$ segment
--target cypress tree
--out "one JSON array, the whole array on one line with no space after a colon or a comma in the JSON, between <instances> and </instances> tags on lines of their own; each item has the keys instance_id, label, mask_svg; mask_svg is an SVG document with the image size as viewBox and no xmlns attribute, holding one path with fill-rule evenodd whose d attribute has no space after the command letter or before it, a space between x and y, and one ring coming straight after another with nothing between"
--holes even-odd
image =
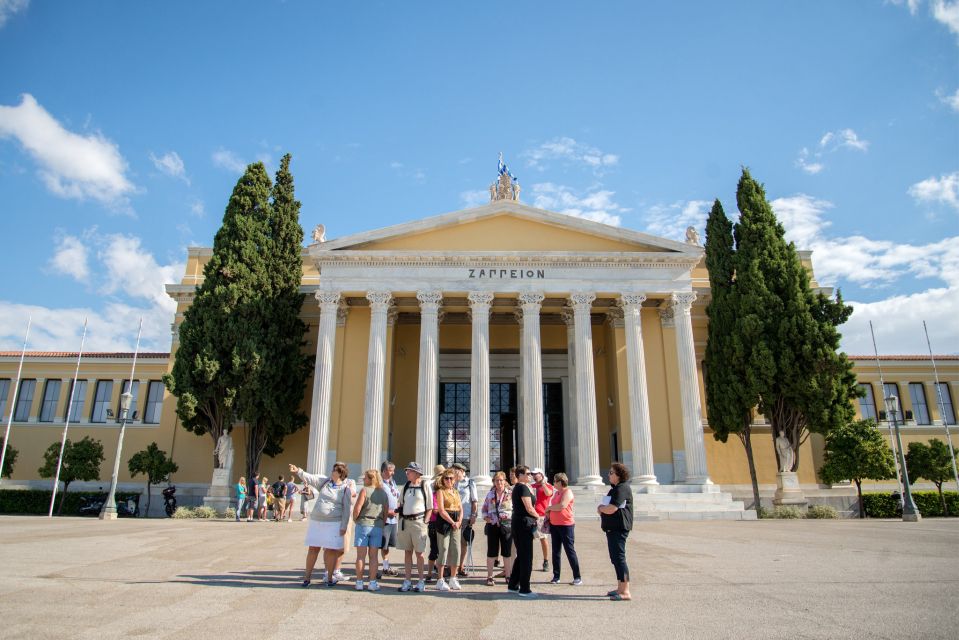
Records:
<instances>
[{"instance_id":1,"label":"cypress tree","mask_svg":"<svg viewBox=\"0 0 959 640\"><path fill-rule=\"evenodd\" d=\"M706 310L709 320L704 373L709 424L715 439L725 443L731 433L736 435L744 446L751 478L755 510L760 508L759 488L751 440L751 427L754 407L758 404L759 399L757 390L750 387L742 356L742 342L736 331L736 307L738 294L735 279L735 256L732 224L725 214L721 202L716 199L706 223L705 259L710 279L711 298Z\"/></svg>"},{"instance_id":2,"label":"cypress tree","mask_svg":"<svg viewBox=\"0 0 959 640\"><path fill-rule=\"evenodd\" d=\"M849 423L855 413L851 401L858 395L851 363L839 350L840 334L837 327L848 319L853 309L843 304L840 294L833 300L820 293L813 293L809 284L809 274L802 265L794 245L785 241L784 232L765 196L764 190L744 167L737 189L737 201L741 215L734 232L736 245L737 332L749 387L758 391L760 412L770 421L774 437L780 433L787 438L794 453L793 472L799 468L799 448L812 432L825 434L835 428Z\"/></svg>"},{"instance_id":3,"label":"cypress tree","mask_svg":"<svg viewBox=\"0 0 959 640\"><path fill-rule=\"evenodd\" d=\"M247 477L251 477L258 470L262 454L275 456L283 451L281 444L285 436L297 431L307 423L307 416L300 409L310 369L309 357L302 352L306 327L299 316L303 301L299 288L302 277L302 250L303 232L299 222L300 202L295 199L293 177L289 170L291 157L288 153L282 160L271 193L272 200L268 211L265 259L266 282L256 306L258 329L250 338L248 358L251 363L249 382L240 389L237 401L239 413L247 424Z\"/></svg>"},{"instance_id":4,"label":"cypress tree","mask_svg":"<svg viewBox=\"0 0 959 640\"><path fill-rule=\"evenodd\" d=\"M215 444L223 432L230 432L236 414L235 401L240 390L258 367L256 343L259 326L262 293L269 285L266 260L270 247L268 241L269 198L271 182L262 163L250 164L235 186L225 211L223 222L214 239L213 255L204 268L204 280L197 289L193 303L186 311L179 329L179 343L171 372L164 377L165 385L177 399L177 414L184 428L197 435L209 434Z\"/></svg>"}]
</instances>

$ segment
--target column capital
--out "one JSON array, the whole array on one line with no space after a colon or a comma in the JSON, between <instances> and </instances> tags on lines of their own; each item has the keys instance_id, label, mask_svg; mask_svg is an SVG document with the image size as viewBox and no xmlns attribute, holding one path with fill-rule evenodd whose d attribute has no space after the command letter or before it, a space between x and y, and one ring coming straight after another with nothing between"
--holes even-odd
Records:
<instances>
[{"instance_id":1,"label":"column capital","mask_svg":"<svg viewBox=\"0 0 959 640\"><path fill-rule=\"evenodd\" d=\"M570 328L574 326L574 311L571 307L567 306L561 310L560 315L564 323Z\"/></svg>"},{"instance_id":2,"label":"column capital","mask_svg":"<svg viewBox=\"0 0 959 640\"><path fill-rule=\"evenodd\" d=\"M673 292L671 298L672 306L678 309L681 313L688 314L692 304L696 299L696 292Z\"/></svg>"},{"instance_id":3,"label":"column capital","mask_svg":"<svg viewBox=\"0 0 959 640\"><path fill-rule=\"evenodd\" d=\"M539 308L545 298L544 294L537 292L528 292L519 294L518 299L523 308L530 307L530 311L534 307Z\"/></svg>"},{"instance_id":4,"label":"column capital","mask_svg":"<svg viewBox=\"0 0 959 640\"><path fill-rule=\"evenodd\" d=\"M467 297L471 307L475 308L483 306L489 307L494 299L494 293L486 291L475 291L468 293Z\"/></svg>"},{"instance_id":5,"label":"column capital","mask_svg":"<svg viewBox=\"0 0 959 640\"><path fill-rule=\"evenodd\" d=\"M345 301L342 301L338 304L336 312L337 314L336 325L341 327L345 326L350 307Z\"/></svg>"},{"instance_id":6,"label":"column capital","mask_svg":"<svg viewBox=\"0 0 959 640\"><path fill-rule=\"evenodd\" d=\"M314 296L318 304L322 307L326 305L334 305L339 303L341 295L339 291L315 291Z\"/></svg>"},{"instance_id":7,"label":"column capital","mask_svg":"<svg viewBox=\"0 0 959 640\"><path fill-rule=\"evenodd\" d=\"M589 311L592 303L596 298L595 293L589 292L576 292L571 294L569 298L571 305L575 311Z\"/></svg>"},{"instance_id":8,"label":"column capital","mask_svg":"<svg viewBox=\"0 0 959 640\"><path fill-rule=\"evenodd\" d=\"M606 314L608 323L615 328L620 328L624 327L625 312L620 306L610 306Z\"/></svg>"},{"instance_id":9,"label":"column capital","mask_svg":"<svg viewBox=\"0 0 959 640\"><path fill-rule=\"evenodd\" d=\"M395 326L399 314L399 310L392 304L388 306L387 317L387 323L389 327Z\"/></svg>"},{"instance_id":10,"label":"column capital","mask_svg":"<svg viewBox=\"0 0 959 640\"><path fill-rule=\"evenodd\" d=\"M672 328L675 326L674 309L672 305L664 303L660 305L658 309L662 326L665 328Z\"/></svg>"},{"instance_id":11,"label":"column capital","mask_svg":"<svg viewBox=\"0 0 959 640\"><path fill-rule=\"evenodd\" d=\"M628 311L632 310L634 308L639 308L647 298L646 293L622 293L619 302L619 306Z\"/></svg>"},{"instance_id":12,"label":"column capital","mask_svg":"<svg viewBox=\"0 0 959 640\"><path fill-rule=\"evenodd\" d=\"M424 312L438 312L439 308L442 304L443 300L443 295L441 291L430 290L432 291L416 291L416 299L420 302L421 310Z\"/></svg>"},{"instance_id":13,"label":"column capital","mask_svg":"<svg viewBox=\"0 0 959 640\"><path fill-rule=\"evenodd\" d=\"M371 290L366 293L366 297L370 303L372 311L387 311L392 302L392 293L388 291L377 291Z\"/></svg>"}]
</instances>

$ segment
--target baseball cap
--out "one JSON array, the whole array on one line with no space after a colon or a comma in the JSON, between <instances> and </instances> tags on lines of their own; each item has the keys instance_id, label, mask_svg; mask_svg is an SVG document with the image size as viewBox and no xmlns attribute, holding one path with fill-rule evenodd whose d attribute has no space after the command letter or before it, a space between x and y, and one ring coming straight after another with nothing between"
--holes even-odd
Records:
<instances>
[{"instance_id":1,"label":"baseball cap","mask_svg":"<svg viewBox=\"0 0 959 640\"><path fill-rule=\"evenodd\" d=\"M450 466L450 468L460 470L465 472L466 471L466 467L462 463L456 462Z\"/></svg>"},{"instance_id":2,"label":"baseball cap","mask_svg":"<svg viewBox=\"0 0 959 640\"><path fill-rule=\"evenodd\" d=\"M416 462L412 460L405 468L405 470L410 471L423 475L423 470L421 466Z\"/></svg>"},{"instance_id":3,"label":"baseball cap","mask_svg":"<svg viewBox=\"0 0 959 640\"><path fill-rule=\"evenodd\" d=\"M532 475L540 474L541 475L545 475L543 469L537 467L532 469L531 472Z\"/></svg>"}]
</instances>

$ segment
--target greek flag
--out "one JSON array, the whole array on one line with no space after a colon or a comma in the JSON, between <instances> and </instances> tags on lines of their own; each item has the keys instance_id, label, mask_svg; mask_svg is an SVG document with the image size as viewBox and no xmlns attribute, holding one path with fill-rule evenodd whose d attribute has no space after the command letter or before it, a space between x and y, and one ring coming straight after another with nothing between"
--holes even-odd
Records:
<instances>
[{"instance_id":1,"label":"greek flag","mask_svg":"<svg viewBox=\"0 0 959 640\"><path fill-rule=\"evenodd\" d=\"M516 178L511 172L505 162L504 162L502 153L500 153L498 163L498 175L508 175L512 180L516 180Z\"/></svg>"}]
</instances>

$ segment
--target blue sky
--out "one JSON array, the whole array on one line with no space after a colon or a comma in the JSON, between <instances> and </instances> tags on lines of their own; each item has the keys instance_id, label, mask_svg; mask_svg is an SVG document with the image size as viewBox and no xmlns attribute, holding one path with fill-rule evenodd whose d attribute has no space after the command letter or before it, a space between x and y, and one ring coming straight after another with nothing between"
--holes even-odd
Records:
<instances>
[{"instance_id":1,"label":"blue sky","mask_svg":"<svg viewBox=\"0 0 959 640\"><path fill-rule=\"evenodd\" d=\"M29 348L76 350L84 317L90 317L89 350L133 349L138 317L144 316L144 348L166 351L173 306L162 286L180 279L188 245L210 246L233 185L247 162L261 160L274 172L281 155L290 152L305 231L322 222L330 238L482 204L501 150L523 186L524 202L678 240L689 223L702 230L713 197L735 215L735 185L743 164L760 180L796 245L811 250L819 281L838 286L857 309L844 330L844 347L851 353L871 353L867 321L874 320L881 353L925 353L921 321L927 320L936 352L959 353L959 95L959 0L764 3L526 2L450 3L178 2L174 3L0 1L0 233L4 239L0 262L0 349L20 349L28 315L34 318Z\"/></svg>"}]
</instances>

